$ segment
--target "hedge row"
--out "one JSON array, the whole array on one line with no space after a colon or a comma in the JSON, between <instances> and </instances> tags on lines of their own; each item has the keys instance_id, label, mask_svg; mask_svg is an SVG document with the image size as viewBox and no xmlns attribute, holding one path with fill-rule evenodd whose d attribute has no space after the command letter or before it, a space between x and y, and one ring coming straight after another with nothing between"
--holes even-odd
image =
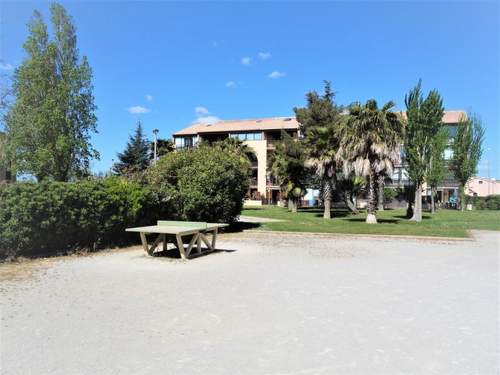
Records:
<instances>
[{"instance_id":1,"label":"hedge row","mask_svg":"<svg viewBox=\"0 0 500 375\"><path fill-rule=\"evenodd\" d=\"M148 222L148 216L156 211L152 205L150 191L137 183L118 178L110 178L102 181L87 181L68 183L60 182L20 183L1 186L0 191L0 257L29 256L65 253L79 249L94 249L107 245L126 243L132 237L124 232L125 227Z\"/></svg>"},{"instance_id":2,"label":"hedge row","mask_svg":"<svg viewBox=\"0 0 500 375\"><path fill-rule=\"evenodd\" d=\"M482 197L477 197L479 196L471 197L469 199L469 203L472 203L474 209L483 210L500 210L500 195L488 195L490 196Z\"/></svg>"},{"instance_id":3,"label":"hedge row","mask_svg":"<svg viewBox=\"0 0 500 375\"><path fill-rule=\"evenodd\" d=\"M240 214L248 184L249 165L247 159L236 149L203 146L191 151L176 152L166 155L140 179L129 180L117 177L96 180L75 182L25 182L0 186L0 258L10 258L18 256L35 256L67 253L79 249L96 249L106 246L125 244L137 239L137 235L126 233L125 228L133 226L150 225L161 219L170 219L217 222L232 222Z\"/></svg>"}]
</instances>

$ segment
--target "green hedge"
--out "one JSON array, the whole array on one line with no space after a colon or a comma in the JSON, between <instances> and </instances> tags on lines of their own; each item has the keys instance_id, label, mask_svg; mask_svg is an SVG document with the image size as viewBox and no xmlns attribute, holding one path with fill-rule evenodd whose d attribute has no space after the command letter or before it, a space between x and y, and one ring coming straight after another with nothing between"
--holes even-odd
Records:
<instances>
[{"instance_id":1,"label":"green hedge","mask_svg":"<svg viewBox=\"0 0 500 375\"><path fill-rule=\"evenodd\" d=\"M230 144L212 147L203 146L191 151L183 151L167 154L141 178L129 179L114 177L98 180L74 182L29 182L0 185L0 259L22 256L34 256L63 254L80 249L97 249L105 246L125 244L137 239L137 235L126 233L124 229L131 226L150 225L161 219L170 219L221 222L233 222L242 209L243 199L248 189L249 163L240 146Z\"/></svg>"},{"instance_id":2,"label":"green hedge","mask_svg":"<svg viewBox=\"0 0 500 375\"><path fill-rule=\"evenodd\" d=\"M99 181L85 181L70 183L59 182L21 183L0 186L0 258L23 256L46 255L65 253L79 249L95 249L106 245L121 244L130 241L131 236L123 231L126 227L146 223L153 219L151 216L160 216L158 205L151 201L152 196L149 190L137 183L118 178L110 178Z\"/></svg>"},{"instance_id":3,"label":"green hedge","mask_svg":"<svg viewBox=\"0 0 500 375\"><path fill-rule=\"evenodd\" d=\"M483 210L500 210L500 195L488 195L490 196L483 197L479 197L477 196L473 197L469 197L469 202L472 203L474 209Z\"/></svg>"},{"instance_id":4,"label":"green hedge","mask_svg":"<svg viewBox=\"0 0 500 375\"><path fill-rule=\"evenodd\" d=\"M205 145L199 145L196 149L180 151L168 154L159 160L157 164L148 171L147 178L148 185L158 194L158 200L168 205L175 214L175 219L184 220L232 223L241 212L244 198L248 190L249 184L250 165L243 146L233 145L229 142L211 146Z\"/></svg>"}]
</instances>

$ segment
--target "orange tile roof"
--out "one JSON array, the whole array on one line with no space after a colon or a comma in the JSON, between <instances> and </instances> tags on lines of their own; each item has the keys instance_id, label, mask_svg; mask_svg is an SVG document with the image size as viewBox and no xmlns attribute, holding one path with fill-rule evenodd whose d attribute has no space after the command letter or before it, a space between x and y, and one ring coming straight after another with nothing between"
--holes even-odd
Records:
<instances>
[{"instance_id":1,"label":"orange tile roof","mask_svg":"<svg viewBox=\"0 0 500 375\"><path fill-rule=\"evenodd\" d=\"M465 111L461 110L452 110L448 111L445 111L442 119L443 123L447 124L451 124L458 123L462 117L467 117L467 115ZM406 119L406 114L405 110L400 112L401 116Z\"/></svg>"},{"instance_id":2,"label":"orange tile roof","mask_svg":"<svg viewBox=\"0 0 500 375\"><path fill-rule=\"evenodd\" d=\"M174 133L173 136L184 135L189 135L209 133L232 132L259 131L288 129L289 130L295 130L299 128L299 124L294 116L290 117L263 118L257 119L233 120L222 120L210 125L204 124L194 124L191 126Z\"/></svg>"},{"instance_id":3,"label":"orange tile roof","mask_svg":"<svg viewBox=\"0 0 500 375\"><path fill-rule=\"evenodd\" d=\"M194 124L177 132L173 133L174 136L191 135L211 133L237 132L258 131L265 131L286 129L289 130L295 130L299 129L299 124L295 117L291 116L292 117L280 117L237 120L222 120L210 125L204 124ZM462 116L466 116L466 112L461 110L454 110L450 111L445 111L443 118L443 122L447 124L458 123ZM399 113L406 119L406 112L403 111Z\"/></svg>"}]
</instances>

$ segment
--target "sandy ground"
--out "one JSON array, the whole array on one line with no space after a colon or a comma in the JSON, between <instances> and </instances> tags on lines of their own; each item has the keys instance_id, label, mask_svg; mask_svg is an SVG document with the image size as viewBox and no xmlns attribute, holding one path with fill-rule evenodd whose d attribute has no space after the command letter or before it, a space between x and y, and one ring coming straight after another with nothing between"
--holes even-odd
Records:
<instances>
[{"instance_id":1,"label":"sandy ground","mask_svg":"<svg viewBox=\"0 0 500 375\"><path fill-rule=\"evenodd\" d=\"M89 256L60 258L0 266L1 326L0 346L1 374L381 374L497 374L499 370L499 253L500 233L476 232L474 242L440 242L404 239L384 239L247 233L223 235L217 247L226 250L185 262L171 259L146 257L139 247Z\"/></svg>"}]
</instances>

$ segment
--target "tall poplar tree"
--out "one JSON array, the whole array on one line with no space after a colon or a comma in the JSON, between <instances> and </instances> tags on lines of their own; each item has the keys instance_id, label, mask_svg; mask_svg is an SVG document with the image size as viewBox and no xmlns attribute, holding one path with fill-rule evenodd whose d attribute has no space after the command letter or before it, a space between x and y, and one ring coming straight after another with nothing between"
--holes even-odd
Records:
<instances>
[{"instance_id":1,"label":"tall poplar tree","mask_svg":"<svg viewBox=\"0 0 500 375\"><path fill-rule=\"evenodd\" d=\"M436 135L433 140L430 160L429 165L429 169L427 177L427 182L431 189L431 213L435 213L436 206L435 203L438 185L442 182L447 173L449 173L449 169L444 157L444 153L450 137L449 130L444 126Z\"/></svg>"},{"instance_id":2,"label":"tall poplar tree","mask_svg":"<svg viewBox=\"0 0 500 375\"><path fill-rule=\"evenodd\" d=\"M442 119L444 111L442 99L437 90L431 90L424 100L421 88L421 79L418 83L405 97L407 121L404 146L405 158L407 165L407 172L410 179L415 190L415 199L413 211L413 215L409 220L420 222L422 219L422 193L423 185L428 175L434 140L441 130L443 126Z\"/></svg>"},{"instance_id":3,"label":"tall poplar tree","mask_svg":"<svg viewBox=\"0 0 500 375\"><path fill-rule=\"evenodd\" d=\"M81 176L88 172L91 158L99 158L99 154L90 144L90 135L96 131L96 121L91 69L85 56L80 59L77 44L76 30L71 17L62 6L56 3L50 6L52 28L55 33L50 41L46 25L40 13L36 10L28 26L29 35L23 47L27 55L21 65L15 70L12 87L15 100L6 118L6 129L8 136L8 149L18 172L32 174L39 180L46 178L62 181Z\"/></svg>"},{"instance_id":4,"label":"tall poplar tree","mask_svg":"<svg viewBox=\"0 0 500 375\"><path fill-rule=\"evenodd\" d=\"M482 145L484 138L484 129L480 118L474 114L470 114L466 117L462 117L458 123L456 135L452 143L452 147L453 155L451 163L451 167L455 177L459 182L459 187L460 199L459 204L462 211L464 210L465 194L465 185L470 178L477 172L477 167L482 155Z\"/></svg>"}]
</instances>

